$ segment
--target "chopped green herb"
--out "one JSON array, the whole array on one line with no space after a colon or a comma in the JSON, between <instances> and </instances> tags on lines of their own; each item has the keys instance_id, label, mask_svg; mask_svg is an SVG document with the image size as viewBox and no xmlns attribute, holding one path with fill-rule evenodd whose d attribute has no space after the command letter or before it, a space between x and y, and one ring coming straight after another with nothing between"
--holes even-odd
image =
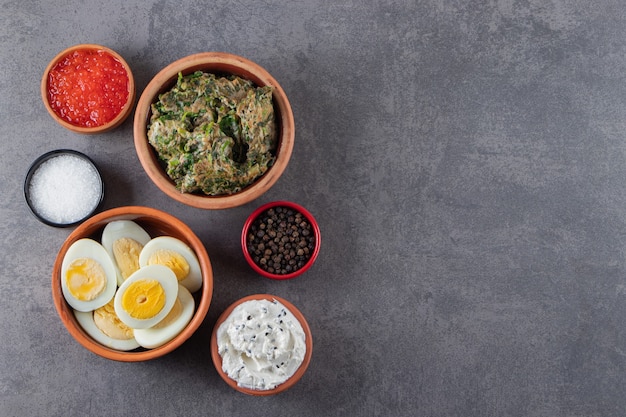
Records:
<instances>
[{"instance_id":1,"label":"chopped green herb","mask_svg":"<svg viewBox=\"0 0 626 417\"><path fill-rule=\"evenodd\" d=\"M152 104L152 113L148 129L148 140L158 154L169 176L181 192L212 195L233 194L248 186L261 176L274 164L277 144L277 136L271 86L257 87L251 81L235 76L224 77L198 71L185 76L179 73L176 85L170 90L160 95L158 101Z\"/></svg>"}]
</instances>

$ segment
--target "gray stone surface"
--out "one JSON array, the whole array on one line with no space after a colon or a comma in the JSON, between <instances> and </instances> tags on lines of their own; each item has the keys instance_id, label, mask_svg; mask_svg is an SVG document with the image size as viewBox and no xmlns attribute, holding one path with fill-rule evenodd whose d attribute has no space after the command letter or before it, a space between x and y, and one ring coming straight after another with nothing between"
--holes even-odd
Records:
<instances>
[{"instance_id":1,"label":"gray stone surface","mask_svg":"<svg viewBox=\"0 0 626 417\"><path fill-rule=\"evenodd\" d=\"M626 15L623 1L529 0L384 2L264 1L46 1L3 1L0 10L0 188L2 193L0 265L0 416L257 415L290 416L622 416L626 414L626 277L626 116ZM266 67L286 90L294 110L297 132L293 157L283 177L268 194L242 208L213 212L190 208L170 200L147 179L134 152L131 120L109 134L89 138L64 131L47 115L38 92L41 73L50 59L66 46L85 42L105 44L121 53L134 69L139 94L154 74L171 61L200 51L226 51L244 56ZM61 324L50 296L50 273L57 251L71 230L40 225L27 211L21 186L29 164L44 151L69 147L89 154L102 169L108 190L103 208L141 204L165 210L186 221L204 242L214 265L215 295L204 325L186 344L166 357L143 363L117 363L95 356L76 343ZM218 377L208 353L208 340L217 316L235 299L257 292L274 293L295 303L307 317L314 336L314 356L305 377L291 390L273 398L250 397L233 391ZM286 198L304 205L319 219L324 243L317 264L300 279L276 283L256 276L245 263L239 248L239 232L247 214L263 202Z\"/></svg>"}]
</instances>

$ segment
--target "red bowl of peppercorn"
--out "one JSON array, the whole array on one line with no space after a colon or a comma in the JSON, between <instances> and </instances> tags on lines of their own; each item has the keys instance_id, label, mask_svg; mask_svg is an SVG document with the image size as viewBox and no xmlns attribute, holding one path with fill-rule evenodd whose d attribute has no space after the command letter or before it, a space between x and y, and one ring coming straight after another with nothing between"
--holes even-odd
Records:
<instances>
[{"instance_id":1,"label":"red bowl of peppercorn","mask_svg":"<svg viewBox=\"0 0 626 417\"><path fill-rule=\"evenodd\" d=\"M241 243L244 257L253 270L265 277L278 280L285 280L297 277L309 269L315 261L319 253L321 245L321 236L319 226L312 214L303 207L295 203L286 201L276 201L264 205L255 210L248 218L244 224L241 237Z\"/></svg>"},{"instance_id":2,"label":"red bowl of peppercorn","mask_svg":"<svg viewBox=\"0 0 626 417\"><path fill-rule=\"evenodd\" d=\"M54 120L64 127L74 132L84 134L93 134L106 132L120 125L132 112L136 92L134 79L130 66L117 52L104 46L93 44L78 44L61 51L48 64L44 71L40 88L45 107Z\"/></svg>"}]
</instances>

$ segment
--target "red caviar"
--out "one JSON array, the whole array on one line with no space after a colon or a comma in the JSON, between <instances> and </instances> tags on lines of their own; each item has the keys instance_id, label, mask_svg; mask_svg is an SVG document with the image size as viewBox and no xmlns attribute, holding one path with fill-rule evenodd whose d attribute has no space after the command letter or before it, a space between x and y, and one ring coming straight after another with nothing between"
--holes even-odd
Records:
<instances>
[{"instance_id":1,"label":"red caviar","mask_svg":"<svg viewBox=\"0 0 626 417\"><path fill-rule=\"evenodd\" d=\"M121 111L128 99L129 93L129 77L126 70L120 61L106 51L98 49L84 49L72 52L60 59L58 63L50 70L48 78L48 99L51 107L58 116L72 125L84 127L94 127L103 125L114 119Z\"/></svg>"}]
</instances>

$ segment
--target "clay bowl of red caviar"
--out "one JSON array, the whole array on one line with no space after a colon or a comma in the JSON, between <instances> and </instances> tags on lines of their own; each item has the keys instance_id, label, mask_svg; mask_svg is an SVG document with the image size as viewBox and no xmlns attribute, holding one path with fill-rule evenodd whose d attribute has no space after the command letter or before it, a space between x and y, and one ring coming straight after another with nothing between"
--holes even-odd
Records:
<instances>
[{"instance_id":1,"label":"clay bowl of red caviar","mask_svg":"<svg viewBox=\"0 0 626 417\"><path fill-rule=\"evenodd\" d=\"M135 83L131 69L121 55L107 47L95 44L80 44L68 48L57 54L46 67L41 82L41 94L45 107L54 120L64 127L74 132L84 134L94 134L106 132L115 128L125 121L132 111L135 97Z\"/></svg>"},{"instance_id":2,"label":"clay bowl of red caviar","mask_svg":"<svg viewBox=\"0 0 626 417\"><path fill-rule=\"evenodd\" d=\"M206 316L211 302L213 290L213 274L210 259L202 242L186 224L171 214L153 208L140 206L127 206L115 208L96 214L77 226L61 245L53 266L51 283L54 306L65 328L78 343L91 352L104 358L122 362L137 362L151 360L165 355L175 350L188 340L199 328ZM193 251L198 262L201 275L201 285L193 291L189 290L193 299L193 314L181 331L172 336L171 334L152 348L138 346L133 349L116 349L113 342L83 327L79 315L70 305L64 295L62 280L63 262L76 243L88 239L100 244L107 225L117 221L124 222L131 221L143 229L152 239L164 237L177 239ZM90 256L96 259L96 252L92 250Z\"/></svg>"},{"instance_id":3,"label":"clay bowl of red caviar","mask_svg":"<svg viewBox=\"0 0 626 417\"><path fill-rule=\"evenodd\" d=\"M225 209L240 206L254 200L270 189L278 180L286 168L293 150L295 135L295 126L293 112L285 91L274 77L263 67L243 57L228 53L218 52L203 52L184 57L168 65L156 74L143 91L137 103L134 118L134 143L139 160L148 176L158 188L168 196L181 203L200 209ZM272 100L274 115L276 138L275 148L271 150L273 162L267 166L267 170L263 172L251 182L243 186L214 192L203 187L199 190L186 191L181 189L180 184L173 180L167 171L174 166L176 170L190 163L189 153L177 150L175 158L167 151L172 160L166 162L161 154L150 144L149 133L154 109L164 95L178 88L179 77L188 77L199 72L214 75L219 79L230 77L238 77L251 82L255 88L271 87L272 93ZM223 181L222 173L228 173L228 183L241 174L232 175L230 170L237 172L246 164L239 161L232 163L235 157L222 168L186 175L184 179L215 178L213 184ZM183 112L183 119L194 126L193 136L198 130L193 112ZM197 166L209 166L213 163L203 156L201 160L191 160ZM168 138L166 143L178 143L178 139ZM212 146L206 153L214 152L218 145ZM214 140L206 136L201 143ZM209 155L213 161L223 158ZM204 100L205 104L212 100Z\"/></svg>"},{"instance_id":4,"label":"clay bowl of red caviar","mask_svg":"<svg viewBox=\"0 0 626 417\"><path fill-rule=\"evenodd\" d=\"M311 268L318 256L321 245L321 235L319 225L311 213L299 204L287 201L275 201L263 205L253 211L244 224L241 236L241 245L245 259L253 270L264 277L277 280L285 280L298 277Z\"/></svg>"}]
</instances>

